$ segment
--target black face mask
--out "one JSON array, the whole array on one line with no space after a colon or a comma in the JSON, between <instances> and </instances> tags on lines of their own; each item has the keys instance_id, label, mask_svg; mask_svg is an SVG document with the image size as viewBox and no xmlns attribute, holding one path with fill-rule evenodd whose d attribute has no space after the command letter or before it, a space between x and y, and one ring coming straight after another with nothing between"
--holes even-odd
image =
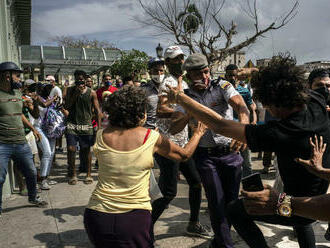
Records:
<instances>
[{"instance_id":1,"label":"black face mask","mask_svg":"<svg viewBox=\"0 0 330 248\"><path fill-rule=\"evenodd\" d=\"M13 82L12 81L11 86L12 91L14 89L18 89L22 88L22 83L20 82Z\"/></svg>"},{"instance_id":2,"label":"black face mask","mask_svg":"<svg viewBox=\"0 0 330 248\"><path fill-rule=\"evenodd\" d=\"M329 88L323 87L318 88L313 90L320 94L324 97L327 103L327 105L330 101L330 93L328 89Z\"/></svg>"}]
</instances>

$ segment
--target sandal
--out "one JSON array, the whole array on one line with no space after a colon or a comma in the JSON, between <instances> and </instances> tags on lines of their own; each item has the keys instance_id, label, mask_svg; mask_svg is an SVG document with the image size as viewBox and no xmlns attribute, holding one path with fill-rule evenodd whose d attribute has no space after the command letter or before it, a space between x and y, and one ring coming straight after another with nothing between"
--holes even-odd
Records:
<instances>
[{"instance_id":1,"label":"sandal","mask_svg":"<svg viewBox=\"0 0 330 248\"><path fill-rule=\"evenodd\" d=\"M93 182L93 178L91 177L87 177L84 179L84 183L87 184L92 184Z\"/></svg>"},{"instance_id":2,"label":"sandal","mask_svg":"<svg viewBox=\"0 0 330 248\"><path fill-rule=\"evenodd\" d=\"M68 184L71 185L76 185L78 180L77 177L71 177L73 178L69 178Z\"/></svg>"}]
</instances>

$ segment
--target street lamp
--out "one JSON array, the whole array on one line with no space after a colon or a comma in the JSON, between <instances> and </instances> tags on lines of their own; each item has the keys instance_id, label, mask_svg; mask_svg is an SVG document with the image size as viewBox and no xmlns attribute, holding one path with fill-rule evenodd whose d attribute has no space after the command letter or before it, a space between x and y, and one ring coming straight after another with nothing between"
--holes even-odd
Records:
<instances>
[{"instance_id":1,"label":"street lamp","mask_svg":"<svg viewBox=\"0 0 330 248\"><path fill-rule=\"evenodd\" d=\"M163 49L160 44L160 42L156 48L156 52L157 56L159 59L163 57Z\"/></svg>"}]
</instances>

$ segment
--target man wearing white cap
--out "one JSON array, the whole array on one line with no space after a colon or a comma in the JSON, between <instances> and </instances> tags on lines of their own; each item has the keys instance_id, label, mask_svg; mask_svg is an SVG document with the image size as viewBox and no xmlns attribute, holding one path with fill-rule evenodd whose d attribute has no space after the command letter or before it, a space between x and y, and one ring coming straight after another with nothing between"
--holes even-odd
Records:
<instances>
[{"instance_id":1,"label":"man wearing white cap","mask_svg":"<svg viewBox=\"0 0 330 248\"><path fill-rule=\"evenodd\" d=\"M57 85L56 87L55 77L51 75L49 75L46 77L46 81L52 85L53 87L50 93L49 97L52 98L57 95L59 99L59 103L62 103L62 91Z\"/></svg>"},{"instance_id":2,"label":"man wearing white cap","mask_svg":"<svg viewBox=\"0 0 330 248\"><path fill-rule=\"evenodd\" d=\"M160 169L159 186L163 195L163 197L154 201L152 205L152 221L155 223L167 206L175 197L177 193L177 177L179 169L186 179L189 185L189 194L190 216L186 232L190 235L207 238L211 238L209 230L199 223L199 213L201 201L201 180L195 166L193 159L180 163L168 159L157 154L154 155L155 159ZM179 146L184 147L188 141L188 127L186 124L182 131L174 135L171 135L171 127L172 121L178 119L177 113L181 115L181 112L176 112L176 105L170 105L162 104L162 98L160 97L157 109L157 116L156 125L159 129L159 132L167 137ZM160 86L160 92L166 88L165 84L174 87L178 87L178 80L182 81L183 89L188 89L188 86L186 82L182 80L183 72L181 68L184 61L184 54L180 47L176 46L170 46L164 51L165 63L168 68L170 75L164 79Z\"/></svg>"}]
</instances>

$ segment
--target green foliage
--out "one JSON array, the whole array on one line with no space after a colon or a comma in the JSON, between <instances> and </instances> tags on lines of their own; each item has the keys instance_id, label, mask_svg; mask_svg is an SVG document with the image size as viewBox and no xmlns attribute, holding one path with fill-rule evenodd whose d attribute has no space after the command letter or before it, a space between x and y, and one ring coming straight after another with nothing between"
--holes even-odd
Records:
<instances>
[{"instance_id":1,"label":"green foliage","mask_svg":"<svg viewBox=\"0 0 330 248\"><path fill-rule=\"evenodd\" d=\"M203 19L198 9L195 4L190 4L185 12L183 12L179 13L178 18L178 20L183 20L183 23L184 31L189 34L194 33L196 33L200 25L203 24Z\"/></svg>"},{"instance_id":2,"label":"green foliage","mask_svg":"<svg viewBox=\"0 0 330 248\"><path fill-rule=\"evenodd\" d=\"M145 52L133 49L134 50L123 52L122 53L122 57L118 60L110 67L110 71L113 76L119 75L123 78L129 76L130 76L134 77L143 72L147 71L147 66L149 58L147 54Z\"/></svg>"}]
</instances>

